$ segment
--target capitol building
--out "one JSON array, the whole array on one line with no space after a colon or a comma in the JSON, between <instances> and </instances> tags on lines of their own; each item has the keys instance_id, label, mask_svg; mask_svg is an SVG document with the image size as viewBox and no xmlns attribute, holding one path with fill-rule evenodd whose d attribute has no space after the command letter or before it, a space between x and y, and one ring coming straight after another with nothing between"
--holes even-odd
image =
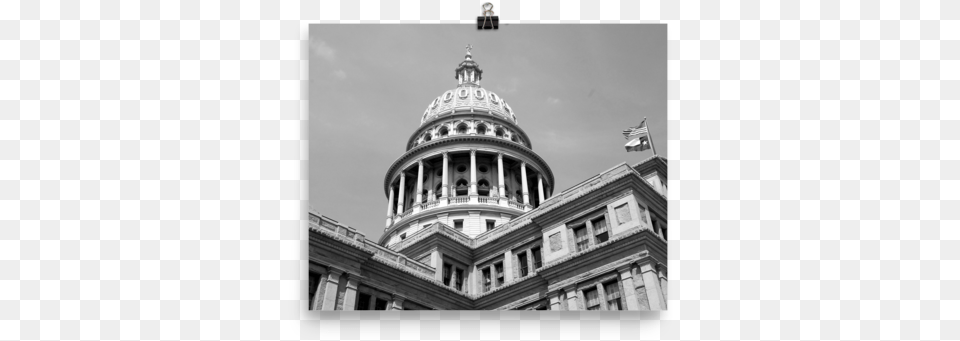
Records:
<instances>
[{"instance_id":1,"label":"capitol building","mask_svg":"<svg viewBox=\"0 0 960 341\"><path fill-rule=\"evenodd\" d=\"M386 201L385 228L380 239L372 240L333 218L314 212L309 212L309 310L667 310L667 160L656 155L636 164L621 163L563 190L556 189L554 174L547 162L534 151L531 139L520 126L515 111L498 95L481 87L483 72L469 52L455 70L456 87L433 100L419 117L421 123L406 142L406 151L387 168L383 181L383 194Z\"/></svg>"}]
</instances>

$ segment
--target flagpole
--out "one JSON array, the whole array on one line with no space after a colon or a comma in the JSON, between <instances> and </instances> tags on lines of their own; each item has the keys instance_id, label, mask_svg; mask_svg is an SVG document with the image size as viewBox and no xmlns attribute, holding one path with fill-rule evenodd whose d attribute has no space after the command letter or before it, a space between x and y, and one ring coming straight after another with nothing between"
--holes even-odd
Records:
<instances>
[{"instance_id":1,"label":"flagpole","mask_svg":"<svg viewBox=\"0 0 960 341\"><path fill-rule=\"evenodd\" d=\"M657 154L654 143L653 142L653 138L651 132L652 130L649 125L646 125L647 130L647 134L649 138L651 147L653 152L653 155L656 156ZM645 116L644 118L644 122L645 122L647 118Z\"/></svg>"}]
</instances>

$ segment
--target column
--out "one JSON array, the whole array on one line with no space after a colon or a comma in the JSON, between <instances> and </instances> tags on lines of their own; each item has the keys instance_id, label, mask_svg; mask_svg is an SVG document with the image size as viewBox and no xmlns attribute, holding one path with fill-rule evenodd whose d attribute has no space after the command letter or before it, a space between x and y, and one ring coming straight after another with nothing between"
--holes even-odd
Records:
<instances>
[{"instance_id":1,"label":"column","mask_svg":"<svg viewBox=\"0 0 960 341\"><path fill-rule=\"evenodd\" d=\"M442 253L438 250L434 250L431 257L435 268L436 269L435 274L435 280L436 280L442 283L443 257Z\"/></svg>"},{"instance_id":2,"label":"column","mask_svg":"<svg viewBox=\"0 0 960 341\"><path fill-rule=\"evenodd\" d=\"M443 153L442 176L442 197L447 198L449 194L448 177L448 160L449 162L448 152L444 151Z\"/></svg>"},{"instance_id":3,"label":"column","mask_svg":"<svg viewBox=\"0 0 960 341\"><path fill-rule=\"evenodd\" d=\"M666 270L664 266L659 266L657 267L660 284L660 288L662 292L663 296L664 302L668 301L668 286L666 274Z\"/></svg>"},{"instance_id":4,"label":"column","mask_svg":"<svg viewBox=\"0 0 960 341\"><path fill-rule=\"evenodd\" d=\"M477 173L476 162L476 149L470 149L470 184L469 195L477 195L477 181L476 177Z\"/></svg>"},{"instance_id":5,"label":"column","mask_svg":"<svg viewBox=\"0 0 960 341\"><path fill-rule=\"evenodd\" d=\"M581 310L577 301L577 292L575 286L570 286L563 289L567 296L567 304L568 310L573 311Z\"/></svg>"},{"instance_id":6,"label":"column","mask_svg":"<svg viewBox=\"0 0 960 341\"><path fill-rule=\"evenodd\" d=\"M405 191L405 179L406 175L404 171L401 171L400 176L400 182L398 190L397 210L396 214L401 214L405 211L403 206Z\"/></svg>"},{"instance_id":7,"label":"column","mask_svg":"<svg viewBox=\"0 0 960 341\"><path fill-rule=\"evenodd\" d=\"M349 276L347 279L346 290L345 288L343 299L343 306L342 310L346 311L350 311L355 310L357 293L357 287L359 283L359 279L353 276Z\"/></svg>"},{"instance_id":8,"label":"column","mask_svg":"<svg viewBox=\"0 0 960 341\"><path fill-rule=\"evenodd\" d=\"M394 188L391 183L390 188L387 209L386 227L389 228L392 222L392 219L395 215L393 210L394 206L393 202L394 200L394 192L395 192Z\"/></svg>"},{"instance_id":9,"label":"column","mask_svg":"<svg viewBox=\"0 0 960 341\"><path fill-rule=\"evenodd\" d=\"M534 261L533 257L532 248L528 248L525 252L527 257L527 261L528 273L532 273L536 271L534 267Z\"/></svg>"},{"instance_id":10,"label":"column","mask_svg":"<svg viewBox=\"0 0 960 341\"><path fill-rule=\"evenodd\" d=\"M549 298L550 310L554 311L558 311L562 310L562 306L560 300L560 296L558 291L554 291L554 292L549 293Z\"/></svg>"},{"instance_id":11,"label":"column","mask_svg":"<svg viewBox=\"0 0 960 341\"><path fill-rule=\"evenodd\" d=\"M498 193L501 198L505 196L504 178L503 167L503 153L498 153L497 157L498 179Z\"/></svg>"},{"instance_id":12,"label":"column","mask_svg":"<svg viewBox=\"0 0 960 341\"><path fill-rule=\"evenodd\" d=\"M320 280L315 290L313 301L311 302L310 307L311 310L319 310L320 306L322 302L328 275L324 269L320 269Z\"/></svg>"},{"instance_id":13,"label":"column","mask_svg":"<svg viewBox=\"0 0 960 341\"><path fill-rule=\"evenodd\" d=\"M539 202L538 200L539 205L542 205L545 199L544 191L544 187L543 183L542 174L538 173L537 175L538 187L538 194Z\"/></svg>"},{"instance_id":14,"label":"column","mask_svg":"<svg viewBox=\"0 0 960 341\"><path fill-rule=\"evenodd\" d=\"M529 197L527 179L526 167L526 163L525 162L521 162L521 175L522 185L523 203L526 205L530 204L529 203Z\"/></svg>"},{"instance_id":15,"label":"column","mask_svg":"<svg viewBox=\"0 0 960 341\"><path fill-rule=\"evenodd\" d=\"M617 269L622 283L623 291L621 294L622 300L625 301L625 310L635 311L640 310L638 299L635 294L636 289L631 271L631 266L629 265Z\"/></svg>"},{"instance_id":16,"label":"column","mask_svg":"<svg viewBox=\"0 0 960 341\"><path fill-rule=\"evenodd\" d=\"M401 296L394 294L391 303L388 308L388 310L403 310L403 303L405 300L405 298Z\"/></svg>"},{"instance_id":17,"label":"column","mask_svg":"<svg viewBox=\"0 0 960 341\"><path fill-rule=\"evenodd\" d=\"M337 293L341 275L343 274L343 271L335 268L329 268L327 277L326 286L324 291L320 310L334 310L336 305L337 297Z\"/></svg>"},{"instance_id":18,"label":"column","mask_svg":"<svg viewBox=\"0 0 960 341\"><path fill-rule=\"evenodd\" d=\"M515 275L519 275L518 273L519 265L514 263L514 255L512 250L506 250L504 257L504 282L505 284L513 281Z\"/></svg>"},{"instance_id":19,"label":"column","mask_svg":"<svg viewBox=\"0 0 960 341\"><path fill-rule=\"evenodd\" d=\"M421 203L423 198L422 197L423 172L423 161L421 158L418 162L418 173L416 187L415 203L411 206L415 206Z\"/></svg>"},{"instance_id":20,"label":"column","mask_svg":"<svg viewBox=\"0 0 960 341\"><path fill-rule=\"evenodd\" d=\"M597 283L596 285L596 289L598 294L598 298L600 302L600 310L609 310L608 305L607 307L606 293L605 288L604 288L602 283Z\"/></svg>"},{"instance_id":21,"label":"column","mask_svg":"<svg viewBox=\"0 0 960 341\"><path fill-rule=\"evenodd\" d=\"M641 274L651 310L666 310L666 303L661 291L659 279L657 273L651 264L645 264L640 267Z\"/></svg>"}]
</instances>

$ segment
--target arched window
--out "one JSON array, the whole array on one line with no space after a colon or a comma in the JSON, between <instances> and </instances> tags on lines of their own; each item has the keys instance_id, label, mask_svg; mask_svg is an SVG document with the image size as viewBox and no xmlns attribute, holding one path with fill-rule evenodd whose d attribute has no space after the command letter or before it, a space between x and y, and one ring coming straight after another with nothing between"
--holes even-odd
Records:
<instances>
[{"instance_id":1,"label":"arched window","mask_svg":"<svg viewBox=\"0 0 960 341\"><path fill-rule=\"evenodd\" d=\"M431 140L432 138L431 134L428 132L423 135L423 141L426 142Z\"/></svg>"},{"instance_id":2,"label":"arched window","mask_svg":"<svg viewBox=\"0 0 960 341\"><path fill-rule=\"evenodd\" d=\"M439 136L442 137L447 137L449 133L448 127L444 126L440 128L439 132Z\"/></svg>"},{"instance_id":3,"label":"arched window","mask_svg":"<svg viewBox=\"0 0 960 341\"><path fill-rule=\"evenodd\" d=\"M457 134L466 134L467 130L468 129L466 124L465 123L461 123L457 126L456 130Z\"/></svg>"},{"instance_id":4,"label":"arched window","mask_svg":"<svg viewBox=\"0 0 960 341\"><path fill-rule=\"evenodd\" d=\"M477 128L477 134L481 135L485 135L487 133L487 129L486 125L482 124L479 124Z\"/></svg>"},{"instance_id":5,"label":"arched window","mask_svg":"<svg viewBox=\"0 0 960 341\"><path fill-rule=\"evenodd\" d=\"M429 193L427 189L423 189L421 195L421 203L426 203L424 202L430 201L430 199L428 195Z\"/></svg>"},{"instance_id":6,"label":"arched window","mask_svg":"<svg viewBox=\"0 0 960 341\"><path fill-rule=\"evenodd\" d=\"M437 185L434 192L435 194L435 199L440 199L442 195L442 184L437 184Z\"/></svg>"},{"instance_id":7,"label":"arched window","mask_svg":"<svg viewBox=\"0 0 960 341\"><path fill-rule=\"evenodd\" d=\"M482 196L489 196L490 194L490 186L489 182L485 179L481 179L478 183L478 194Z\"/></svg>"},{"instance_id":8,"label":"arched window","mask_svg":"<svg viewBox=\"0 0 960 341\"><path fill-rule=\"evenodd\" d=\"M456 183L455 189L456 189L455 193L458 197L459 196L467 195L469 190L467 181L464 179L459 179Z\"/></svg>"},{"instance_id":9,"label":"arched window","mask_svg":"<svg viewBox=\"0 0 960 341\"><path fill-rule=\"evenodd\" d=\"M497 128L495 132L496 136L500 138L503 138L505 133L504 134L504 130L501 128Z\"/></svg>"},{"instance_id":10,"label":"arched window","mask_svg":"<svg viewBox=\"0 0 960 341\"><path fill-rule=\"evenodd\" d=\"M519 190L518 189L515 193L516 196L514 200L521 203L523 202L523 196L521 191Z\"/></svg>"},{"instance_id":11,"label":"arched window","mask_svg":"<svg viewBox=\"0 0 960 341\"><path fill-rule=\"evenodd\" d=\"M512 135L511 138L512 141L518 143L519 143L519 139L516 135Z\"/></svg>"}]
</instances>

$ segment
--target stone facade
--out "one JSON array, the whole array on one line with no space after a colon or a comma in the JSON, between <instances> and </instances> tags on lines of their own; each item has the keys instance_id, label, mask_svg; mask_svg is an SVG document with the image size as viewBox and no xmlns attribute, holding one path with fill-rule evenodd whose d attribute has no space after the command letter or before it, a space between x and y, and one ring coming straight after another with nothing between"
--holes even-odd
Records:
<instances>
[{"instance_id":1,"label":"stone facade","mask_svg":"<svg viewBox=\"0 0 960 341\"><path fill-rule=\"evenodd\" d=\"M662 310L667 308L667 241L666 159L656 156L632 166L625 162L554 195L554 176L546 162L533 151L531 142L517 124L516 115L503 99L479 87L482 72L469 53L457 69L458 88L437 97L421 118L421 125L407 142L407 151L388 168L384 183L387 211L386 228L378 241L368 240L363 234L330 218L311 212L309 218L310 239L309 308L315 310Z\"/></svg>"}]
</instances>

